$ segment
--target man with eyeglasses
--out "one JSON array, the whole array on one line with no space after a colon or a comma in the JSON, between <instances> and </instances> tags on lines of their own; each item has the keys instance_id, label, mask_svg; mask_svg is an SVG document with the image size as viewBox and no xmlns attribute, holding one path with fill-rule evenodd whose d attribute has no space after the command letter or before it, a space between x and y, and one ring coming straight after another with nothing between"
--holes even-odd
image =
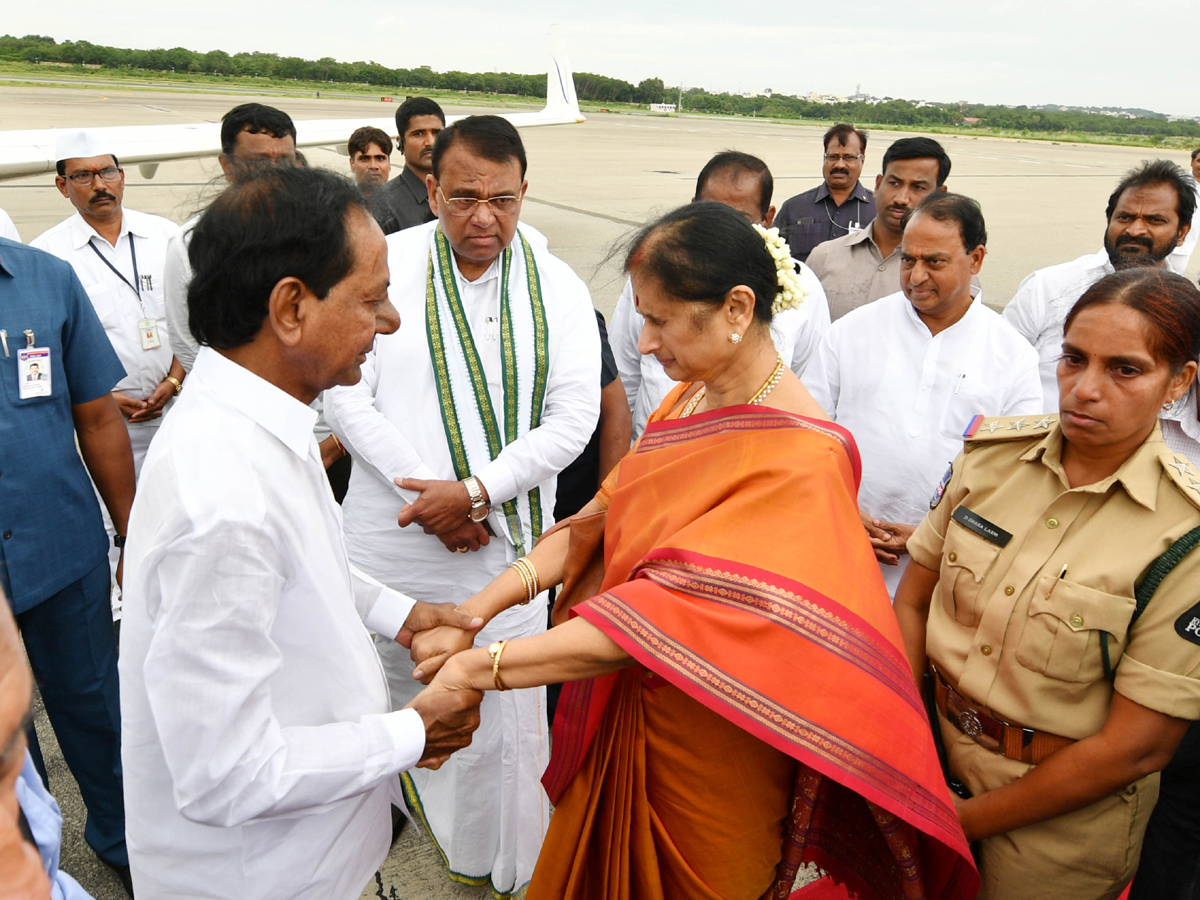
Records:
<instances>
[{"instance_id":1,"label":"man with eyeglasses","mask_svg":"<svg viewBox=\"0 0 1200 900\"><path fill-rule=\"evenodd\" d=\"M110 146L91 131L66 133L58 142L56 186L77 212L31 241L31 246L50 252L73 265L127 374L112 392L125 418L134 454L135 471L140 471L141 463L167 406L181 387L185 371L172 352L166 321L163 272L168 240L179 233L179 227L165 218L122 208L125 176Z\"/></svg>"},{"instance_id":2,"label":"man with eyeglasses","mask_svg":"<svg viewBox=\"0 0 1200 900\"><path fill-rule=\"evenodd\" d=\"M389 235L390 295L402 318L398 332L379 336L356 385L327 392L329 422L356 462L343 508L348 552L354 565L414 598L466 602L528 550L553 521L557 474L582 452L598 420L600 397L600 340L588 289L566 264L549 253L543 236L518 221L525 190L526 155L519 134L509 122L496 116L472 116L445 128L434 145L426 192L437 221ZM548 823L549 805L538 781L549 756L543 688L486 693L473 746L436 772L415 772L404 775L409 804L428 824L456 880L490 884L498 895L518 890L529 880ZM456 650L542 632L546 625L546 603L541 597L494 616L477 636L455 631L445 639ZM396 709L421 689L407 655L376 639Z\"/></svg>"},{"instance_id":3,"label":"man with eyeglasses","mask_svg":"<svg viewBox=\"0 0 1200 900\"><path fill-rule=\"evenodd\" d=\"M823 182L815 188L790 198L780 207L776 222L782 235L788 242L794 257L803 263L819 243L861 231L875 216L876 208L873 193L864 187L859 180L864 165L867 133L849 124L839 123L830 128L823 137Z\"/></svg>"}]
</instances>

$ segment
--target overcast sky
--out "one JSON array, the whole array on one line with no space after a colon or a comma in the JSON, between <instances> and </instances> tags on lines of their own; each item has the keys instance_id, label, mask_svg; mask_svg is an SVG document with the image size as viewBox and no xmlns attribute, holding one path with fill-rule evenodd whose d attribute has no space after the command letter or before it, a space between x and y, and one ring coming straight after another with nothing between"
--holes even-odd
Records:
<instances>
[{"instance_id":1,"label":"overcast sky","mask_svg":"<svg viewBox=\"0 0 1200 900\"><path fill-rule=\"evenodd\" d=\"M1177 115L1200 115L1196 52L1200 36L1200 4L1193 0L1162 0L1154 5L1112 0L1012 0L973 3L932 0L749 4L718 0L598 0L587 3L543 0L504 3L463 0L338 3L297 0L288 3L205 0L185 4L173 0L148 7L143 0L111 0L101 8L69 11L60 4L11 4L0 21L0 31L142 48L183 46L193 50L264 51L310 58L370 59L391 67L430 66L437 70L545 72L548 25L560 22L573 68L636 81L649 77L712 90L852 94L859 83L867 94L939 101L1140 107Z\"/></svg>"}]
</instances>

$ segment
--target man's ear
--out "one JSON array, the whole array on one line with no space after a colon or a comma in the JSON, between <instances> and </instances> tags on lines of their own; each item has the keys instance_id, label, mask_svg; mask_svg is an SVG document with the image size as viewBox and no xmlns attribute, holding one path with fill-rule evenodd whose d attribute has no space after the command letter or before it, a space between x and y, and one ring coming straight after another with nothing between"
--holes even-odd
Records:
<instances>
[{"instance_id":1,"label":"man's ear","mask_svg":"<svg viewBox=\"0 0 1200 900\"><path fill-rule=\"evenodd\" d=\"M771 205L768 209L765 216L764 215L763 224L764 228L770 229L773 225L777 210L775 206Z\"/></svg>"},{"instance_id":2,"label":"man's ear","mask_svg":"<svg viewBox=\"0 0 1200 900\"><path fill-rule=\"evenodd\" d=\"M67 182L65 177L61 176L55 176L55 184L58 189L64 198L69 198L67 190Z\"/></svg>"},{"instance_id":3,"label":"man's ear","mask_svg":"<svg viewBox=\"0 0 1200 900\"><path fill-rule=\"evenodd\" d=\"M438 207L438 182L433 174L426 174L425 181L428 193L428 204L431 211L435 216L439 215L440 211Z\"/></svg>"},{"instance_id":4,"label":"man's ear","mask_svg":"<svg viewBox=\"0 0 1200 900\"><path fill-rule=\"evenodd\" d=\"M316 299L302 281L292 275L280 280L272 290L268 303L268 319L273 331L281 342L290 347L295 347L300 342L305 321L305 308L307 299Z\"/></svg>"}]
</instances>

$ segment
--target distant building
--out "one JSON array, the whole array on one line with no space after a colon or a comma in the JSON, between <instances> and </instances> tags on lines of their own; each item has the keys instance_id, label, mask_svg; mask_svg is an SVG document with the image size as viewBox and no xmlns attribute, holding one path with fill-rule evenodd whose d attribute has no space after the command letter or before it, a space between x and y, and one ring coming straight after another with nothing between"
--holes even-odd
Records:
<instances>
[{"instance_id":1,"label":"distant building","mask_svg":"<svg viewBox=\"0 0 1200 900\"><path fill-rule=\"evenodd\" d=\"M650 103L648 109L653 112L664 113L676 113L676 103Z\"/></svg>"}]
</instances>

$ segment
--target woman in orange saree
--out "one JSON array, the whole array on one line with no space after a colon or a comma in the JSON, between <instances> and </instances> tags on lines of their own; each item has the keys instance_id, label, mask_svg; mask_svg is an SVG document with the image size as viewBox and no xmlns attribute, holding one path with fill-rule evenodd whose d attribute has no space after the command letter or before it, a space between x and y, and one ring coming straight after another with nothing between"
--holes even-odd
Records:
<instances>
[{"instance_id":1,"label":"woman in orange saree","mask_svg":"<svg viewBox=\"0 0 1200 900\"><path fill-rule=\"evenodd\" d=\"M432 632L413 640L424 676L441 666L429 690L508 688L568 679L556 716L552 760L543 782L557 808L526 898L751 900L790 897L802 863L814 862L861 899L971 898L979 882L942 777L922 703L909 674L895 618L857 512L858 455L849 434L825 420L800 384L773 359L760 297L775 297L775 271L761 238L739 215L715 204L692 204L647 228L629 258L639 307L648 322L642 341L675 373L701 375L674 391L583 516L607 509L603 541L604 574L599 593L555 614L564 623L537 637L446 656ZM706 315L697 316L677 261L704 270L698 247L747 268L738 284L710 289ZM485 616L529 594L528 574L516 566L463 607ZM548 536L527 558L535 578L557 583L565 565L573 525Z\"/></svg>"}]
</instances>

